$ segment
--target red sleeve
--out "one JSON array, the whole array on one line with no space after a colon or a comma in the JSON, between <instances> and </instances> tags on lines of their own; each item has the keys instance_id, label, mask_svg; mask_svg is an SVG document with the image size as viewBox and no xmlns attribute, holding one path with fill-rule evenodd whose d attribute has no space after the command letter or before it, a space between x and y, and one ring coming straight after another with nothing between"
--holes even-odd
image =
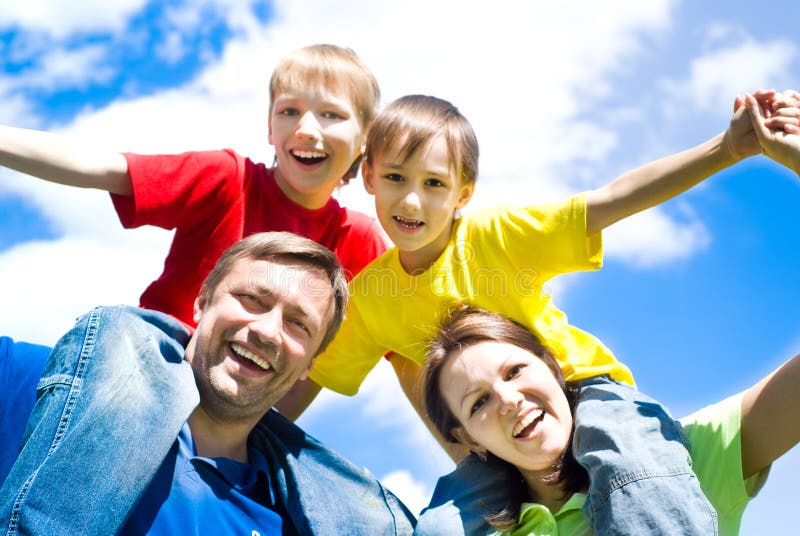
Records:
<instances>
[{"instance_id":1,"label":"red sleeve","mask_svg":"<svg viewBox=\"0 0 800 536\"><path fill-rule=\"evenodd\" d=\"M144 225L153 225L167 229L197 224L199 219L208 215L209 208L228 198L232 201L241 194L244 169L244 159L231 150L191 152L174 155L151 155L125 154L133 188L133 196L112 195L112 200L123 227L132 228Z\"/></svg>"},{"instance_id":2,"label":"red sleeve","mask_svg":"<svg viewBox=\"0 0 800 536\"><path fill-rule=\"evenodd\" d=\"M346 240L341 244L337 253L346 272L347 278L349 281L375 259L386 251L387 247L386 241L378 222L374 219L360 212L344 209L346 210L345 225L350 230Z\"/></svg>"}]
</instances>

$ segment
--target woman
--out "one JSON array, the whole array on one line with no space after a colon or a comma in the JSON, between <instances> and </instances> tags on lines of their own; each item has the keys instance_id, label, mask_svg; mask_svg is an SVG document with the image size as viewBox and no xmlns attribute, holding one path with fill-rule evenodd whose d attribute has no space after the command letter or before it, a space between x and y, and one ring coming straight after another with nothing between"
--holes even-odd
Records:
<instances>
[{"instance_id":1,"label":"woman","mask_svg":"<svg viewBox=\"0 0 800 536\"><path fill-rule=\"evenodd\" d=\"M515 535L542 534L574 535L592 533L582 512L589 475L571 458L572 394L553 358L537 338L522 326L499 315L466 306L455 311L430 346L425 387L425 401L428 415L440 433L450 441L461 443L495 469L509 471L509 482L517 498L503 510L486 512L488 521L498 529ZM694 470L707 497L719 514L719 534L737 534L745 505L763 483L771 463L800 441L800 354L749 389L681 420L691 451Z\"/></svg>"}]
</instances>

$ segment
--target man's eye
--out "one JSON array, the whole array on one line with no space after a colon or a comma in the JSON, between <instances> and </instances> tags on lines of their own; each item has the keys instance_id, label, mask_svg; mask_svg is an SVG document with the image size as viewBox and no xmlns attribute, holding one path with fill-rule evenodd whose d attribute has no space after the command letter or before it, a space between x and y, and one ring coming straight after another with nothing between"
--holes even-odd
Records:
<instances>
[{"instance_id":1,"label":"man's eye","mask_svg":"<svg viewBox=\"0 0 800 536\"><path fill-rule=\"evenodd\" d=\"M516 365L512 367L509 371L507 375L507 380L510 380L518 376L525 367L525 365L521 364L520 365Z\"/></svg>"},{"instance_id":2,"label":"man's eye","mask_svg":"<svg viewBox=\"0 0 800 536\"><path fill-rule=\"evenodd\" d=\"M485 404L487 400L487 395L486 397L485 395L480 397L475 401L470 409L470 416L473 415L482 408Z\"/></svg>"},{"instance_id":3,"label":"man's eye","mask_svg":"<svg viewBox=\"0 0 800 536\"><path fill-rule=\"evenodd\" d=\"M290 322L293 326L308 335L311 335L311 332L309 328L305 322L298 320L291 320Z\"/></svg>"}]
</instances>

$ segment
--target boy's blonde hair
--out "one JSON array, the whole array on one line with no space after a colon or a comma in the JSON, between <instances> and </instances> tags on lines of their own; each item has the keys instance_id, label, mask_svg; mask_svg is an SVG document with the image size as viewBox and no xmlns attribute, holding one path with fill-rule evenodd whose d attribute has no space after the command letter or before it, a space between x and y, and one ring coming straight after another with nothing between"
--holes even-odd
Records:
<instances>
[{"instance_id":1,"label":"boy's blonde hair","mask_svg":"<svg viewBox=\"0 0 800 536\"><path fill-rule=\"evenodd\" d=\"M318 87L331 88L342 87L348 90L362 128L366 131L377 114L380 98L380 91L377 81L371 71L365 66L351 49L329 44L316 44L293 51L279 61L274 70L270 82L270 111L278 94L304 87Z\"/></svg>"},{"instance_id":2,"label":"boy's blonde hair","mask_svg":"<svg viewBox=\"0 0 800 536\"><path fill-rule=\"evenodd\" d=\"M444 135L448 148L448 157L456 173L460 175L462 186L474 183L477 177L479 151L477 139L469 122L452 103L435 97L423 95L410 95L399 98L386 107L374 121L368 135L366 145L366 161L369 166L387 149L401 148L400 156L404 161L427 144L431 139L440 134Z\"/></svg>"}]
</instances>

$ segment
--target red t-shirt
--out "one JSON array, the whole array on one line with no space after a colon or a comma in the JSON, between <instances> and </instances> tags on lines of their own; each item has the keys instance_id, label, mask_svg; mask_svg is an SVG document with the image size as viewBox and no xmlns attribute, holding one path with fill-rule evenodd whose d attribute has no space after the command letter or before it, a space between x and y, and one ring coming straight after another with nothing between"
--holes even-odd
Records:
<instances>
[{"instance_id":1,"label":"red t-shirt","mask_svg":"<svg viewBox=\"0 0 800 536\"><path fill-rule=\"evenodd\" d=\"M205 278L211 271L224 250L243 237L262 231L289 231L313 240L332 250L343 265L349 279L386 250L386 246L376 221L366 215L343 207L333 198L321 209L308 210L288 199L275 182L273 169L256 163L229 150L190 152L177 155L147 155L125 154L133 187L133 196L112 195L113 203L123 226L127 229L149 224L176 231L160 277L147 288L140 298L140 306L167 313L193 327L193 303Z\"/></svg>"}]
</instances>

